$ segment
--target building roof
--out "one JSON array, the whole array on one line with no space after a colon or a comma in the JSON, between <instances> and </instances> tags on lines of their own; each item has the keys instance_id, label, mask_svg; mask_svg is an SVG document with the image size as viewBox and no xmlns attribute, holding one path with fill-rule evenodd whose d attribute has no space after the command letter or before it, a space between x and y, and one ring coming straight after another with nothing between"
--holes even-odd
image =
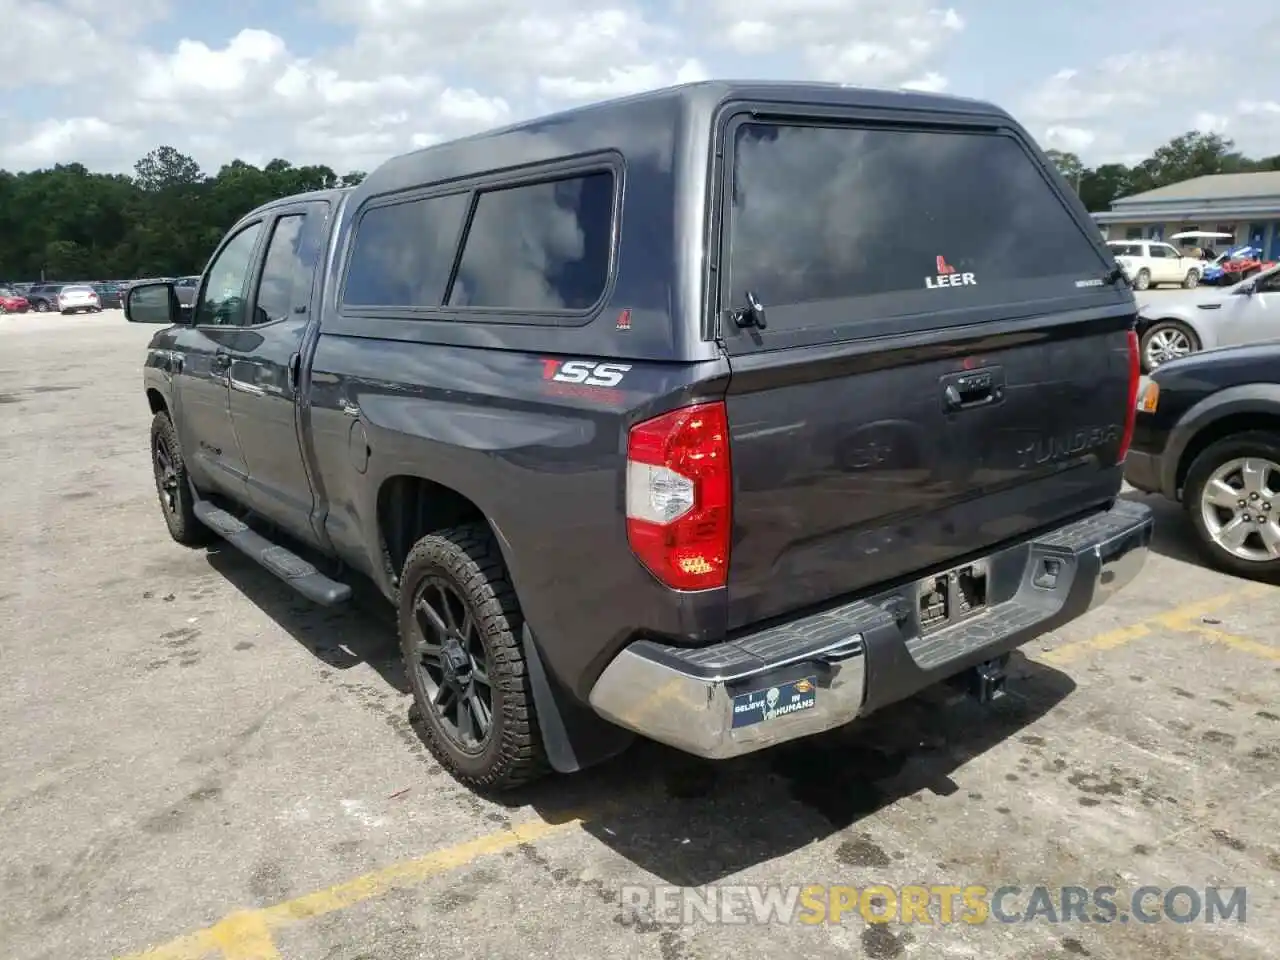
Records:
<instances>
[{"instance_id":1,"label":"building roof","mask_svg":"<svg viewBox=\"0 0 1280 960\"><path fill-rule=\"evenodd\" d=\"M1149 203L1239 200L1250 198L1268 198L1280 200L1280 171L1256 172L1209 175L1194 178L1145 192L1117 199L1111 203L1113 209Z\"/></svg>"}]
</instances>

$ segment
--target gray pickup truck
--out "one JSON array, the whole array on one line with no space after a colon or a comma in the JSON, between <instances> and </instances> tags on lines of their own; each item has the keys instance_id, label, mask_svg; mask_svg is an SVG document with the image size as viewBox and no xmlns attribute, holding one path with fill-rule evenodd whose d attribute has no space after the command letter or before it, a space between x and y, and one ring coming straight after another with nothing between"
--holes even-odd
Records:
<instances>
[{"instance_id":1,"label":"gray pickup truck","mask_svg":"<svg viewBox=\"0 0 1280 960\"><path fill-rule=\"evenodd\" d=\"M185 545L222 537L317 604L343 604L361 577L397 606L401 649L433 753L460 781L477 788L511 788L551 769L569 773L619 753L638 734L706 758L726 758L846 724L943 680L962 681L983 699L1001 695L1009 652L1109 597L1142 568L1153 527L1149 510L1119 498L1139 379L1134 297L1082 205L1015 120L989 104L947 97L810 84L702 82L595 105L392 158L355 188L287 197L248 213L217 247L188 310L168 282L130 288L128 319L166 324L147 349L144 377L157 490L171 536Z\"/></svg>"}]
</instances>

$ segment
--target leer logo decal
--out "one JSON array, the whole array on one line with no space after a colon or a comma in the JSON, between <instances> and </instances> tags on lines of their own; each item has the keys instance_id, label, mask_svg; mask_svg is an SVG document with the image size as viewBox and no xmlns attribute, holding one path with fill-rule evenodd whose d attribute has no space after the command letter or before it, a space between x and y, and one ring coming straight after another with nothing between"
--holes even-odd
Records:
<instances>
[{"instance_id":1,"label":"leer logo decal","mask_svg":"<svg viewBox=\"0 0 1280 960\"><path fill-rule=\"evenodd\" d=\"M936 275L925 279L925 288L930 289L949 287L977 285L975 274L968 272L958 272L954 266L950 265L942 255L937 255L936 260Z\"/></svg>"}]
</instances>

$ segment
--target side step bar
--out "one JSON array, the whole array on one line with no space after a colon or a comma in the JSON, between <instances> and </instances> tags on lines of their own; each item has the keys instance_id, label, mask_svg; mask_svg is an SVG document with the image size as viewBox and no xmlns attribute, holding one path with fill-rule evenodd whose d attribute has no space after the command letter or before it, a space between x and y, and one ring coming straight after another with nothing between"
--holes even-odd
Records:
<instances>
[{"instance_id":1,"label":"side step bar","mask_svg":"<svg viewBox=\"0 0 1280 960\"><path fill-rule=\"evenodd\" d=\"M199 499L194 502L194 512L198 520L246 555L312 602L325 606L334 606L347 602L353 593L350 586L331 579L320 572L310 563L285 548L274 543L252 530L240 520L206 500Z\"/></svg>"}]
</instances>

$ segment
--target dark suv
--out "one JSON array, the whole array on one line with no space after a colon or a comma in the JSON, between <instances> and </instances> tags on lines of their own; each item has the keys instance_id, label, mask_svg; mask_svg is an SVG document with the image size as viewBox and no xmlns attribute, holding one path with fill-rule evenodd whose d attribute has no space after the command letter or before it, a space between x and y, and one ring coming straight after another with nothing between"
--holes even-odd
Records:
<instances>
[{"instance_id":1,"label":"dark suv","mask_svg":"<svg viewBox=\"0 0 1280 960\"><path fill-rule=\"evenodd\" d=\"M505 788L544 770L573 771L618 752L635 732L709 758L729 757L848 723L944 679L964 678L983 699L1001 694L1009 651L1081 614L1131 580L1143 563L1153 524L1147 508L1118 499L1139 380L1134 298L1081 203L1022 128L998 108L974 101L823 85L704 82L601 104L394 158L355 188L288 197L248 213L216 248L188 312L169 283L140 283L127 293L129 319L172 324L154 336L144 366L156 485L171 535L184 544L221 536L318 604L344 603L356 578L369 578L398 610L402 653L435 755L466 784Z\"/></svg>"}]
</instances>

